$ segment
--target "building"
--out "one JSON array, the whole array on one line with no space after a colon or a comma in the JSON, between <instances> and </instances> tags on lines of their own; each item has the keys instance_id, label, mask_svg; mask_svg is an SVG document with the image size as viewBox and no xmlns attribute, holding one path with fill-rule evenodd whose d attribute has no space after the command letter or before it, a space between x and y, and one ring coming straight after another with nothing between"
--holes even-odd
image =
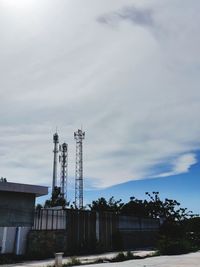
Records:
<instances>
[{"instance_id":1,"label":"building","mask_svg":"<svg viewBox=\"0 0 200 267\"><path fill-rule=\"evenodd\" d=\"M43 186L31 185L15 183L5 182L0 182L0 253L10 253L23 254L25 249L26 237L33 224L34 220L34 210L36 197L44 196L48 194L48 188Z\"/></svg>"}]
</instances>

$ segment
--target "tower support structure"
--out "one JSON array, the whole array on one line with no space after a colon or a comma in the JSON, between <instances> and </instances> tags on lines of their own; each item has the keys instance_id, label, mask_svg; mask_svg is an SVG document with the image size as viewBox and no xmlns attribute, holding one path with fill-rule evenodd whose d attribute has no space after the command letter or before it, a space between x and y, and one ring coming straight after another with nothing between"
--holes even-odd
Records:
<instances>
[{"instance_id":1,"label":"tower support structure","mask_svg":"<svg viewBox=\"0 0 200 267\"><path fill-rule=\"evenodd\" d=\"M53 150L54 155L53 162L53 173L52 188L52 194L54 190L57 185L57 166L58 160L59 144L59 137L57 133L56 132L53 136L54 149Z\"/></svg>"},{"instance_id":2,"label":"tower support structure","mask_svg":"<svg viewBox=\"0 0 200 267\"><path fill-rule=\"evenodd\" d=\"M83 130L78 129L78 131L74 132L74 138L76 142L76 157L75 176L75 204L78 209L82 209L83 207L83 142L82 142L85 137L85 132L81 131Z\"/></svg>"},{"instance_id":3,"label":"tower support structure","mask_svg":"<svg viewBox=\"0 0 200 267\"><path fill-rule=\"evenodd\" d=\"M59 159L60 159L61 168L60 181L60 185L62 197L67 201L67 186L68 170L68 145L65 143L64 143L60 146L60 150L61 154Z\"/></svg>"}]
</instances>

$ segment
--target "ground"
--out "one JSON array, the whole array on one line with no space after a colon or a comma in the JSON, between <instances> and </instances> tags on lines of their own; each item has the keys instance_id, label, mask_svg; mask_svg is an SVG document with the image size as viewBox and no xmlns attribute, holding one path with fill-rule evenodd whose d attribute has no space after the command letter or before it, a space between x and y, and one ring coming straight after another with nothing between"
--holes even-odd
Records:
<instances>
[{"instance_id":1,"label":"ground","mask_svg":"<svg viewBox=\"0 0 200 267\"><path fill-rule=\"evenodd\" d=\"M84 265L84 267L123 267L176 267L199 267L200 265L200 252L195 252L197 253L192 253L183 255L173 256L165 256L151 257L144 259L136 260L132 260L123 262L113 263L106 263L90 265ZM9 267L13 266L18 267L45 267L51 264L53 264L53 260L48 260L46 261L28 262L20 264L4 265L5 266ZM100 257L102 256L88 256L87 259L89 260L95 258L95 259ZM113 254L109 253L110 254L102 255L105 257L112 257ZM137 252L137 254L143 254L143 255L147 252ZM81 259L86 259L86 257L82 257ZM66 258L65 261L67 260Z\"/></svg>"}]
</instances>

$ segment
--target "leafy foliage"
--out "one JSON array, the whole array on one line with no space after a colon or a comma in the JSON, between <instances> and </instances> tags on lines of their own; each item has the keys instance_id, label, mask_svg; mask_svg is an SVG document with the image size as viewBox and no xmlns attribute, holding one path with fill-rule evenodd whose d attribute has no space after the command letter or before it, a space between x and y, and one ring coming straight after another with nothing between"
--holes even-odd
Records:
<instances>
[{"instance_id":1,"label":"leafy foliage","mask_svg":"<svg viewBox=\"0 0 200 267\"><path fill-rule=\"evenodd\" d=\"M108 201L104 198L102 197L97 200L92 202L92 204L89 204L88 207L93 211L105 211L120 212L124 204L123 204L121 199L119 200L115 200L114 197L111 197Z\"/></svg>"},{"instance_id":2,"label":"leafy foliage","mask_svg":"<svg viewBox=\"0 0 200 267\"><path fill-rule=\"evenodd\" d=\"M40 210L44 207L40 204L37 204L35 208L36 210Z\"/></svg>"},{"instance_id":3,"label":"leafy foliage","mask_svg":"<svg viewBox=\"0 0 200 267\"><path fill-rule=\"evenodd\" d=\"M81 261L77 258L75 257L71 257L68 263L63 265L63 267L74 266L81 265Z\"/></svg>"},{"instance_id":4,"label":"leafy foliage","mask_svg":"<svg viewBox=\"0 0 200 267\"><path fill-rule=\"evenodd\" d=\"M179 202L175 200L166 198L162 201L159 195L159 192L151 192L153 193L146 192L147 199L143 200L136 199L135 197L131 197L129 203L123 203L121 199L116 201L112 196L108 201L104 198L100 198L96 201L93 201L89 208L95 211L110 211L118 213L125 215L130 215L138 217L145 217L159 219L161 223L159 239L158 246L159 253L164 254L180 254L188 252L197 250L200 246L200 218L195 218L196 215L186 209L181 207ZM113 237L113 238L116 249L122 249L122 243L120 239L120 235L117 231ZM124 260L124 256L120 254L118 259L115 260Z\"/></svg>"},{"instance_id":5,"label":"leafy foliage","mask_svg":"<svg viewBox=\"0 0 200 267\"><path fill-rule=\"evenodd\" d=\"M197 250L196 249L190 241L186 239L175 239L169 238L165 236L161 237L158 243L158 248L160 253L166 255L175 255L182 254L190 252Z\"/></svg>"},{"instance_id":6,"label":"leafy foliage","mask_svg":"<svg viewBox=\"0 0 200 267\"><path fill-rule=\"evenodd\" d=\"M46 200L44 207L47 208L59 206L65 207L67 204L66 200L63 197L60 190L60 187L55 187L54 192L53 190L52 196L50 200Z\"/></svg>"},{"instance_id":7,"label":"leafy foliage","mask_svg":"<svg viewBox=\"0 0 200 267\"><path fill-rule=\"evenodd\" d=\"M126 256L123 252L119 252L113 259L112 257L112 262L118 262L125 261L126 260Z\"/></svg>"},{"instance_id":8,"label":"leafy foliage","mask_svg":"<svg viewBox=\"0 0 200 267\"><path fill-rule=\"evenodd\" d=\"M181 208L180 203L175 200L165 198L165 201L161 200L159 196L159 192L152 192L152 194L145 192L149 199L141 200L134 198L136 197L131 197L129 203L123 203L121 199L116 201L112 196L108 201L102 197L97 200L92 202L92 204L88 205L91 210L96 211L111 211L127 215L131 215L139 217L143 217L158 218L165 220L172 221L181 221L187 218L192 216L191 212L185 208Z\"/></svg>"}]
</instances>

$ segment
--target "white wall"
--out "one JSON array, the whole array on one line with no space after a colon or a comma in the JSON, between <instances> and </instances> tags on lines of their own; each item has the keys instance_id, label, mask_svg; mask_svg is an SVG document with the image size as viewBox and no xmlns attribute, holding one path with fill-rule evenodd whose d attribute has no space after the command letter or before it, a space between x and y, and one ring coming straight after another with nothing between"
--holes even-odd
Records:
<instances>
[{"instance_id":1,"label":"white wall","mask_svg":"<svg viewBox=\"0 0 200 267\"><path fill-rule=\"evenodd\" d=\"M0 245L1 249L0 253L2 254L9 253L14 253L18 255L20 255L24 254L26 249L26 245L27 235L31 228L29 227L0 227Z\"/></svg>"}]
</instances>

